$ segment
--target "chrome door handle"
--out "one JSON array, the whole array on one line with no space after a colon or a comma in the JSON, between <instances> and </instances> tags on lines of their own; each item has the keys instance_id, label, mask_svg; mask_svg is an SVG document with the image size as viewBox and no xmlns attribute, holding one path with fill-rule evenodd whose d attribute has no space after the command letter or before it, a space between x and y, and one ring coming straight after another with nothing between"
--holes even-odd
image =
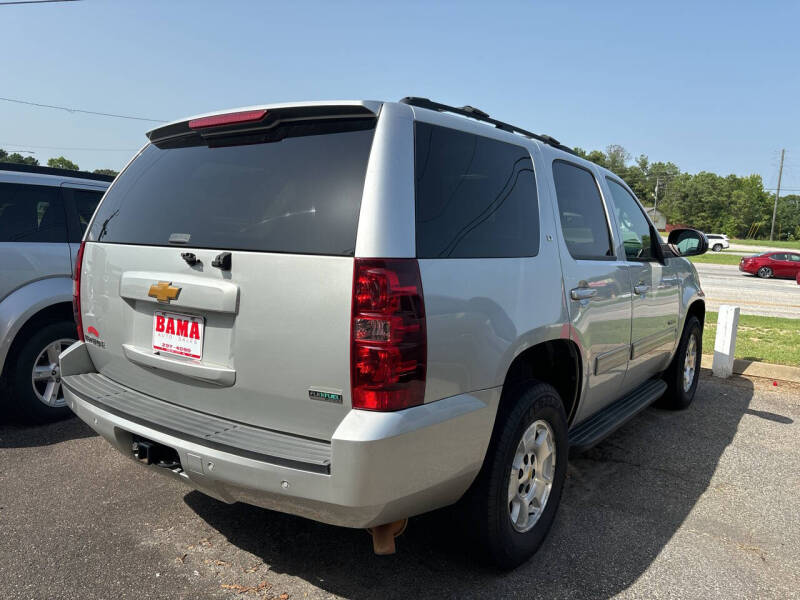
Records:
<instances>
[{"instance_id":1,"label":"chrome door handle","mask_svg":"<svg viewBox=\"0 0 800 600\"><path fill-rule=\"evenodd\" d=\"M583 300L587 300L593 297L597 294L597 289L591 288L579 287L571 290L570 295L572 299L578 301Z\"/></svg>"},{"instance_id":2,"label":"chrome door handle","mask_svg":"<svg viewBox=\"0 0 800 600\"><path fill-rule=\"evenodd\" d=\"M650 289L649 285L642 283L637 284L633 287L635 294L639 295L643 295L644 294Z\"/></svg>"}]
</instances>

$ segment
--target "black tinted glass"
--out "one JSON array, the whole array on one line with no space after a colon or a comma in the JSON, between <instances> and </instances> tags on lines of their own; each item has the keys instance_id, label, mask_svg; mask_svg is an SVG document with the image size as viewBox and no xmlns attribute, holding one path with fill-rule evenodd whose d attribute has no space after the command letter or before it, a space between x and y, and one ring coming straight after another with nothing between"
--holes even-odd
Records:
<instances>
[{"instance_id":1,"label":"black tinted glass","mask_svg":"<svg viewBox=\"0 0 800 600\"><path fill-rule=\"evenodd\" d=\"M606 178L614 203L616 215L627 260L649 260L655 257L655 251L649 223L634 197L622 186L614 180Z\"/></svg>"},{"instance_id":2,"label":"black tinted glass","mask_svg":"<svg viewBox=\"0 0 800 600\"><path fill-rule=\"evenodd\" d=\"M171 235L190 247L310 254L353 255L357 225L367 163L374 130L374 120L367 125L358 130L337 131L334 126L326 128L327 133L287 137L276 142L216 147L193 145L164 149L151 145L120 175L102 203L88 235L90 241L168 246Z\"/></svg>"},{"instance_id":3,"label":"black tinted glass","mask_svg":"<svg viewBox=\"0 0 800 600\"><path fill-rule=\"evenodd\" d=\"M84 190L77 190L72 191L80 228L81 235L85 232L87 226L95 210L103 195L103 192L99 192Z\"/></svg>"},{"instance_id":4,"label":"black tinted glass","mask_svg":"<svg viewBox=\"0 0 800 600\"><path fill-rule=\"evenodd\" d=\"M614 255L611 245L611 238L601 196L594 177L588 170L563 161L553 161L553 172L562 229L567 247L571 255L577 259L606 259Z\"/></svg>"},{"instance_id":5,"label":"black tinted glass","mask_svg":"<svg viewBox=\"0 0 800 600\"><path fill-rule=\"evenodd\" d=\"M459 131L418 122L415 129L416 229L417 256L421 258L513 257L536 256L539 246L539 211L535 178L530 153L522 147Z\"/></svg>"},{"instance_id":6,"label":"black tinted glass","mask_svg":"<svg viewBox=\"0 0 800 600\"><path fill-rule=\"evenodd\" d=\"M58 188L48 186L0 183L0 242L67 242L66 220L62 197Z\"/></svg>"}]
</instances>

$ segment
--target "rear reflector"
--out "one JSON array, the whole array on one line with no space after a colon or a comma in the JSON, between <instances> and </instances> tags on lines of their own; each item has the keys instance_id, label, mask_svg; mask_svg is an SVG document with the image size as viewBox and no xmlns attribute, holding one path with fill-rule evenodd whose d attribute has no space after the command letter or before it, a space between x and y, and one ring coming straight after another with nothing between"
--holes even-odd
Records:
<instances>
[{"instance_id":1,"label":"rear reflector","mask_svg":"<svg viewBox=\"0 0 800 600\"><path fill-rule=\"evenodd\" d=\"M420 273L416 259L368 259L356 258L354 270L351 334L351 387L353 408L382 411L392 411L422 404L424 398L427 358L425 313Z\"/></svg>"},{"instance_id":2,"label":"rear reflector","mask_svg":"<svg viewBox=\"0 0 800 600\"><path fill-rule=\"evenodd\" d=\"M80 295L82 264L85 246L85 241L82 241L79 247L76 259L75 271L73 281L73 296L72 300L73 306L73 314L77 329L77 336L79 341L84 341L84 334L82 324L82 317Z\"/></svg>"},{"instance_id":3,"label":"rear reflector","mask_svg":"<svg viewBox=\"0 0 800 600\"><path fill-rule=\"evenodd\" d=\"M188 124L191 129L197 129L249 122L259 121L267 114L267 110L263 109L244 111L217 115L190 120Z\"/></svg>"}]
</instances>

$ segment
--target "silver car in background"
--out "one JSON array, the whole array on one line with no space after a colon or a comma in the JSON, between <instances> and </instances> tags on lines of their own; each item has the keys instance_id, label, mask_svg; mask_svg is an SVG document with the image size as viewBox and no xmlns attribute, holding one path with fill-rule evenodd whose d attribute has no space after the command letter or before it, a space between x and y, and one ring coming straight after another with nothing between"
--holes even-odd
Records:
<instances>
[{"instance_id":1,"label":"silver car in background","mask_svg":"<svg viewBox=\"0 0 800 600\"><path fill-rule=\"evenodd\" d=\"M0 163L0 371L5 389L5 407L29 422L51 421L71 414L65 403L60 381L58 355L77 339L72 307L72 286L73 268L82 236L95 209L112 178L104 175L34 166Z\"/></svg>"},{"instance_id":2,"label":"silver car in background","mask_svg":"<svg viewBox=\"0 0 800 600\"><path fill-rule=\"evenodd\" d=\"M579 157L553 139L497 121L473 107L454 108L416 97L397 102L318 102L262 106L180 120L149 132L149 142L110 187L88 230L78 259L76 300L81 340L60 355L67 401L76 414L124 454L224 502L241 501L337 525L372 529L376 552L390 552L408 517L457 503L477 547L502 568L514 567L536 551L552 524L563 488L569 452L587 449L656 400L673 409L690 405L697 386L705 307L696 271L682 256L705 252L708 240L696 230L674 230L665 245L627 185L614 174Z\"/></svg>"}]
</instances>

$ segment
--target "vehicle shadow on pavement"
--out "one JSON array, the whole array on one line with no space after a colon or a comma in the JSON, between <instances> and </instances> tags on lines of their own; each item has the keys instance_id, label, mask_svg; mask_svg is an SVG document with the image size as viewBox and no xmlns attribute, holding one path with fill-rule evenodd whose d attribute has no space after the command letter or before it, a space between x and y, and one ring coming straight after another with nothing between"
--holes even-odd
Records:
<instances>
[{"instance_id":1,"label":"vehicle shadow on pavement","mask_svg":"<svg viewBox=\"0 0 800 600\"><path fill-rule=\"evenodd\" d=\"M273 571L298 577L326 591L349 598L428 597L507 597L586 598L609 597L626 589L644 573L680 527L710 483L721 456L733 438L754 393L752 381L734 377L723 384L711 379L704 371L693 407L685 411L674 412L650 408L585 455L571 460L561 507L550 535L536 556L513 572L501 573L480 563L460 534L456 511L449 509L411 519L407 533L398 539L398 553L391 557L374 556L369 536L363 531L329 526L244 505L226 505L193 491L184 497L189 507L234 545L261 558Z\"/></svg>"},{"instance_id":2,"label":"vehicle shadow on pavement","mask_svg":"<svg viewBox=\"0 0 800 600\"><path fill-rule=\"evenodd\" d=\"M24 448L45 446L71 440L96 436L95 432L81 420L75 417L53 423L40 425L26 425L4 417L0 422L0 449L7 448Z\"/></svg>"}]
</instances>

